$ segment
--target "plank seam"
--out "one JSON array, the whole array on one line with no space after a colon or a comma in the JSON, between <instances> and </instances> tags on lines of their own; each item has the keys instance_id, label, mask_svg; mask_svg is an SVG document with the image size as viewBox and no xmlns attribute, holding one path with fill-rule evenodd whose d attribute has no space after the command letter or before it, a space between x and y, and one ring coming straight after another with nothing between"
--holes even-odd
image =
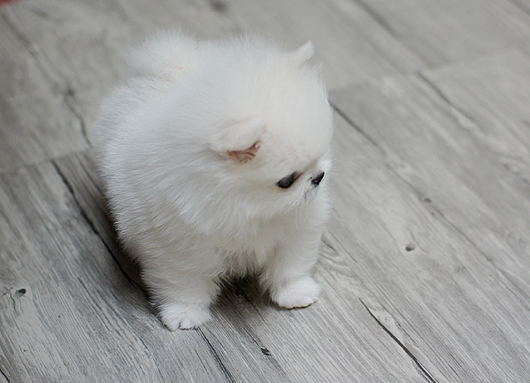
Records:
<instances>
[{"instance_id":1,"label":"plank seam","mask_svg":"<svg viewBox=\"0 0 530 383\"><path fill-rule=\"evenodd\" d=\"M431 203L430 199L422 198L421 192L414 187L408 180L404 178L390 166L387 163L387 168L414 192L422 202L428 202L431 209L435 211L440 218L443 224L455 231L458 234L487 260L489 260L488 255L456 226L444 216L442 212ZM477 125L474 119L465 112L451 102L443 92L430 81L421 73L417 71L416 76L424 81L426 85L434 91L442 100L476 125ZM385 154L384 150L380 147L376 141L359 126L352 121L338 106L331 104L333 108L345 121L378 149L383 154ZM512 172L509 168L505 167L519 180L527 184L528 182ZM503 271L499 269L494 265L495 269L505 276ZM507 281L511 281L508 277Z\"/></svg>"},{"instance_id":2,"label":"plank seam","mask_svg":"<svg viewBox=\"0 0 530 383\"><path fill-rule=\"evenodd\" d=\"M391 27L389 23L372 8L362 1L360 0L355 0L356 3L362 8L384 29L388 32L399 41L399 37L395 30Z\"/></svg>"},{"instance_id":3,"label":"plank seam","mask_svg":"<svg viewBox=\"0 0 530 383\"><path fill-rule=\"evenodd\" d=\"M451 107L468 119L477 126L479 125L466 111L452 103L446 95L432 82L420 72L418 72L415 74L445 102ZM524 183L530 186L530 181L522 177L507 166L501 162L498 163L506 169L518 179ZM475 137L472 134L472 140L477 141ZM490 153L491 149L486 146L486 147ZM485 146L479 141L478 143L482 146Z\"/></svg>"},{"instance_id":4,"label":"plank seam","mask_svg":"<svg viewBox=\"0 0 530 383\"><path fill-rule=\"evenodd\" d=\"M120 263L116 258L113 252L105 241L100 234L96 227L94 223L89 217L84 209L77 199L75 193L74 189L66 177L62 172L56 162L52 159L51 163L54 167L57 173L70 193L81 215L87 223L91 229L101 241L108 252L117 265L118 269L131 284L141 289L129 276L122 267Z\"/></svg>"},{"instance_id":5,"label":"plank seam","mask_svg":"<svg viewBox=\"0 0 530 383\"><path fill-rule=\"evenodd\" d=\"M414 73L427 85L447 104L452 108L453 108L464 116L472 122L473 124L478 125L474 118L461 108L455 105L445 94L445 93L426 77L423 73L418 71L418 72Z\"/></svg>"},{"instance_id":6,"label":"plank seam","mask_svg":"<svg viewBox=\"0 0 530 383\"><path fill-rule=\"evenodd\" d=\"M74 116L78 119L80 126L82 136L90 147L90 140L89 142L85 121L81 113L77 111L74 105L76 104L75 99L75 93L72 87L67 83L68 87L63 95L63 99L67 107Z\"/></svg>"},{"instance_id":7,"label":"plank seam","mask_svg":"<svg viewBox=\"0 0 530 383\"><path fill-rule=\"evenodd\" d=\"M211 353L215 359L226 378L228 382L232 383L236 383L236 381L226 366L223 362L220 356L209 340L204 333L200 328L198 328L194 331L198 332L207 345Z\"/></svg>"},{"instance_id":8,"label":"plank seam","mask_svg":"<svg viewBox=\"0 0 530 383\"><path fill-rule=\"evenodd\" d=\"M428 367L425 367L415 355L400 341L398 336L394 335L389 328L384 325L377 317L369 307L369 305L365 303L365 300L373 300L379 306L381 311L390 316L395 323L397 327L401 328L401 327L395 318L380 304L378 299L373 295L356 274L355 278L361 282L361 286L357 298L369 313L372 318L377 322L379 326L383 328L388 335L406 352L407 356L411 358L415 364L420 375L424 377L429 383L438 383L438 381L434 378L432 373L429 372ZM336 250L334 246L329 242L332 240L332 236L328 239L321 241L338 256L340 257L340 252L348 252L339 241L338 246L342 247L340 251ZM414 340L404 331L406 338L410 339L411 343L415 344ZM435 365L430 368L440 375L442 374L437 370ZM417 353L421 353L421 349L417 348Z\"/></svg>"},{"instance_id":9,"label":"plank seam","mask_svg":"<svg viewBox=\"0 0 530 383\"><path fill-rule=\"evenodd\" d=\"M31 161L27 163L22 163L15 166L3 169L0 168L0 175L14 174L21 170L21 169L25 169L50 163L50 162L71 156L76 156L74 155L82 154L91 149L88 148L85 148L77 150L64 154L59 155L61 156L47 156L34 161Z\"/></svg>"},{"instance_id":10,"label":"plank seam","mask_svg":"<svg viewBox=\"0 0 530 383\"><path fill-rule=\"evenodd\" d=\"M22 45L33 59L41 73L51 86L52 89L59 89L63 88L62 84L55 81L43 64L40 57L42 56L33 46L32 44L8 17L6 13L2 12L0 15L1 18L17 37L21 41ZM63 94L63 100L68 110L78 119L81 130L81 134L88 145L90 145L88 138L85 121L80 113L76 111L70 100L74 99L74 91L69 85L66 79L65 79L67 87ZM58 77L63 78L59 73L55 73Z\"/></svg>"},{"instance_id":11,"label":"plank seam","mask_svg":"<svg viewBox=\"0 0 530 383\"><path fill-rule=\"evenodd\" d=\"M408 186L415 194L424 204L429 206L428 211L433 214L436 214L442 224L452 230L489 262L493 265L494 269L498 271L508 281L512 283L517 289L517 287L505 273L502 269L499 269L496 265L492 263L488 255L470 238L459 228L448 219L435 205L429 198L425 198L419 190L405 178L387 164L387 169L394 175ZM341 117L351 126L378 149L380 152L384 154L384 150L364 131L349 118L336 106L332 104L332 106ZM465 113L460 111L457 107L452 105L445 95L426 79L418 73L419 77L425 80L428 85L432 87L435 92L449 105L467 117ZM472 118L469 119L474 122Z\"/></svg>"},{"instance_id":12,"label":"plank seam","mask_svg":"<svg viewBox=\"0 0 530 383\"><path fill-rule=\"evenodd\" d=\"M530 11L524 7L519 3L517 1L509 0L508 0L509 2L524 13L528 15L530 15Z\"/></svg>"},{"instance_id":13,"label":"plank seam","mask_svg":"<svg viewBox=\"0 0 530 383\"><path fill-rule=\"evenodd\" d=\"M332 244L323 236L322 235L321 242L334 252L334 253L338 255L338 252Z\"/></svg>"},{"instance_id":14,"label":"plank seam","mask_svg":"<svg viewBox=\"0 0 530 383\"><path fill-rule=\"evenodd\" d=\"M335 111L338 114L352 127L366 139L375 147L382 152L384 152L383 151L376 141L364 131L356 124L341 110L337 106L332 103L330 103L332 107Z\"/></svg>"},{"instance_id":15,"label":"plank seam","mask_svg":"<svg viewBox=\"0 0 530 383\"><path fill-rule=\"evenodd\" d=\"M115 257L112 251L101 236L92 219L90 219L85 210L76 198L75 190L54 159L51 162L62 181L72 196L81 215L88 224L93 232L99 237L110 254L118 266L119 269L130 283L136 286L136 283L129 277ZM230 383L235 383L236 381L233 376L223 362L219 354L201 329L197 329L197 330L207 345L219 366ZM276 360L258 338L257 338L246 329L245 330L252 340L259 347L261 352L268 357L268 359L273 365L275 367L285 375L285 373ZM245 299L257 310L253 303L245 293L244 295ZM142 342L147 350L147 347L143 341Z\"/></svg>"},{"instance_id":16,"label":"plank seam","mask_svg":"<svg viewBox=\"0 0 530 383\"><path fill-rule=\"evenodd\" d=\"M0 374L4 377L7 382L8 383L10 383L10 380L6 374L3 370L3 369L0 368Z\"/></svg>"},{"instance_id":17,"label":"plank seam","mask_svg":"<svg viewBox=\"0 0 530 383\"><path fill-rule=\"evenodd\" d=\"M441 210L437 208L435 204L429 198L425 198L419 190L405 178L395 171L391 166L387 165L387 169L407 185L420 201L424 203L424 206L430 206L426 209L446 227L455 232L463 241L469 245L488 262L492 265L493 268L505 278L507 282L511 283L512 287L516 289L521 293L524 294L518 286L511 279L504 270L500 269L482 249L469 237L457 226L446 217Z\"/></svg>"},{"instance_id":18,"label":"plank seam","mask_svg":"<svg viewBox=\"0 0 530 383\"><path fill-rule=\"evenodd\" d=\"M439 208L428 198L424 198L419 190L405 178L400 175L397 171L387 164L387 169L405 184L409 187L412 192L424 203L423 206L428 206L427 210L434 216L445 226L451 230L488 262L493 266L491 267L505 279L500 281L506 286L506 282L510 283L514 289L520 290L515 282L514 283L504 270L498 267L484 251L469 237L457 226L447 218ZM358 132L384 154L384 152L381 148L372 138L350 119L336 106L332 105L339 115L344 118L347 123ZM419 73L416 73L418 77L422 79L430 87L451 107L460 112L463 116L468 117L474 124L474 120L461 111L449 101L445 95L433 84ZM389 335L408 353L410 352L405 347L372 313L365 303L359 298L370 314ZM416 363L420 363L414 357ZM429 374L428 379L433 378ZM434 379L430 382L436 382Z\"/></svg>"},{"instance_id":19,"label":"plank seam","mask_svg":"<svg viewBox=\"0 0 530 383\"><path fill-rule=\"evenodd\" d=\"M428 382L433 383L437 383L437 381L427 369L409 349L388 329L372 312L360 297L359 300L371 316L384 331L391 337L393 341L397 343L410 358L411 358Z\"/></svg>"}]
</instances>

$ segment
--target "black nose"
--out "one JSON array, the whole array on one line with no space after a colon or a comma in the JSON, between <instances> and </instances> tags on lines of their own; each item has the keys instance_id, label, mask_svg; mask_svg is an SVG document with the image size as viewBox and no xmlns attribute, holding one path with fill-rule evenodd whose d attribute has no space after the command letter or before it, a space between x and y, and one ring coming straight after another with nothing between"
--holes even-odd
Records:
<instances>
[{"instance_id":1,"label":"black nose","mask_svg":"<svg viewBox=\"0 0 530 383\"><path fill-rule=\"evenodd\" d=\"M326 173L322 172L320 173L311 179L311 181L312 185L317 186L319 185L323 178L325 174Z\"/></svg>"}]
</instances>

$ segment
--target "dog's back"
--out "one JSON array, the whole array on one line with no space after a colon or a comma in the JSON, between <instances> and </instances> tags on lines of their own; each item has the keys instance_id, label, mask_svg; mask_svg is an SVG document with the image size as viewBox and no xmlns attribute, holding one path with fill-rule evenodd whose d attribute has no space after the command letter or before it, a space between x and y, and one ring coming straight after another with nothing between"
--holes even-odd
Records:
<instances>
[{"instance_id":1,"label":"dog's back","mask_svg":"<svg viewBox=\"0 0 530 383\"><path fill-rule=\"evenodd\" d=\"M175 80L197 63L199 52L199 45L195 39L175 31L174 33L160 33L153 36L130 52L127 62L130 76L146 76L153 77L163 80Z\"/></svg>"}]
</instances>

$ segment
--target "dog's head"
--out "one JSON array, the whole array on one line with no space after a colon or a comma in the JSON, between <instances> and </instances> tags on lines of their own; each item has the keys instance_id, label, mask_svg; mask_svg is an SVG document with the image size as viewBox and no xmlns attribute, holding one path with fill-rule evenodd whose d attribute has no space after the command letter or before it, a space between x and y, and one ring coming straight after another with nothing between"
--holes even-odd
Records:
<instances>
[{"instance_id":1,"label":"dog's head","mask_svg":"<svg viewBox=\"0 0 530 383\"><path fill-rule=\"evenodd\" d=\"M193 176L196 182L188 194L196 207L191 213L199 224L214 228L268 218L288 212L310 201L326 183L331 163L329 148L333 130L332 110L327 99L327 93L319 77L318 69L306 63L312 54L312 45L307 44L295 52L270 51L270 46L261 47L253 41L234 45L233 51L216 61L216 71L199 73L202 89L195 89L202 97L196 101L187 100L196 104L201 100L202 115L200 132L206 136L197 138L207 140L207 145L200 154L202 158L194 161L197 165Z\"/></svg>"}]
</instances>

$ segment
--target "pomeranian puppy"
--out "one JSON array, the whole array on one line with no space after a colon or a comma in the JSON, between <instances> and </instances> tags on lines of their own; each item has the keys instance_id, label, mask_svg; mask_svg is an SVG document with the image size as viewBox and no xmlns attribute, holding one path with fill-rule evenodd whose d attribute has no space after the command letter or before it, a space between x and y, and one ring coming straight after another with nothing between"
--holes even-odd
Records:
<instances>
[{"instance_id":1,"label":"pomeranian puppy","mask_svg":"<svg viewBox=\"0 0 530 383\"><path fill-rule=\"evenodd\" d=\"M121 242L126 250L140 263L143 278L163 324L171 330L192 328L201 325L211 317L209 307L216 298L223 280L232 276L257 275L261 286L279 306L287 308L306 307L318 299L320 288L312 275L325 222L328 215L327 174L331 164L329 147L333 131L332 113L318 68L308 62L315 50L310 42L293 52L288 52L257 36L247 36L223 42L200 41L179 33L158 35L134 51L129 59L130 75L123 85L116 89L102 105L94 139L95 156Z\"/></svg>"}]
</instances>

